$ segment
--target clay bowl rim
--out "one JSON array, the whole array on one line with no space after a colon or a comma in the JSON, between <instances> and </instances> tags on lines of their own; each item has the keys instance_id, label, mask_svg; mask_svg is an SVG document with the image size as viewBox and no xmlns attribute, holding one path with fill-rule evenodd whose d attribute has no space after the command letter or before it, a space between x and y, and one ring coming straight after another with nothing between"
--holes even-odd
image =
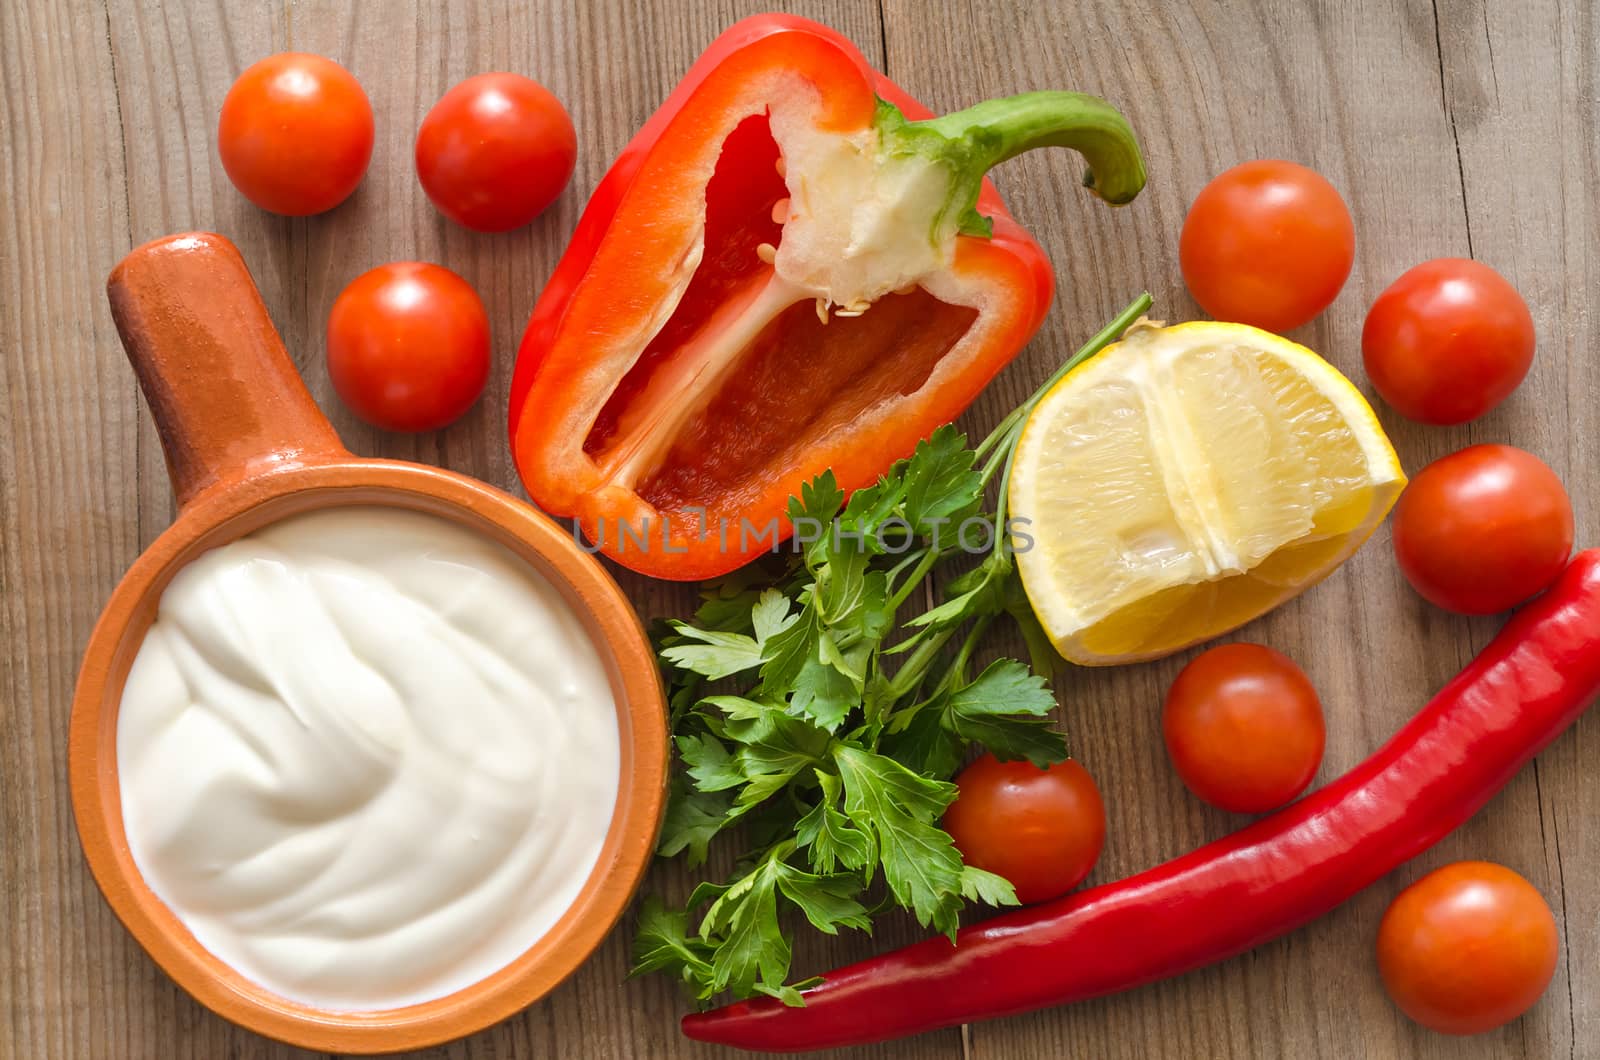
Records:
<instances>
[{"instance_id":1,"label":"clay bowl rim","mask_svg":"<svg viewBox=\"0 0 1600 1060\"><path fill-rule=\"evenodd\" d=\"M631 603L601 564L544 514L509 494L451 471L406 462L348 457L309 465L272 467L203 492L182 508L173 524L143 552L119 582L91 634L77 681L69 726L69 780L77 831L90 871L119 920L163 970L201 1004L238 1025L289 1044L322 1051L370 1054L420 1048L452 1041L500 1022L545 996L587 960L625 913L653 856L665 803L668 750L662 685L645 630ZM435 514L477 529L511 549L551 581L579 614L601 653L618 709L621 750L617 801L600 855L577 897L551 930L502 970L443 998L400 1008L360 1012L325 1010L283 998L248 980L202 947L146 883L132 859L123 829L116 759L116 722L126 675L166 586L176 571L199 554L269 523L306 511L345 504L391 506Z\"/></svg>"}]
</instances>

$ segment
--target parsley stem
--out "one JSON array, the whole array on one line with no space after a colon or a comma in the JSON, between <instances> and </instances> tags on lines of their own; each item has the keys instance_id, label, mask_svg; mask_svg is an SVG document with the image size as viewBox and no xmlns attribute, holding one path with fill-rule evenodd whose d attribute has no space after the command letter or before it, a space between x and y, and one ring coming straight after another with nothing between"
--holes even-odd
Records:
<instances>
[{"instance_id":1,"label":"parsley stem","mask_svg":"<svg viewBox=\"0 0 1600 1060\"><path fill-rule=\"evenodd\" d=\"M1010 411L981 443L975 447L975 452L980 458L996 447L1009 436L1021 416L1022 406L1018 406Z\"/></svg>"},{"instance_id":2,"label":"parsley stem","mask_svg":"<svg viewBox=\"0 0 1600 1060\"><path fill-rule=\"evenodd\" d=\"M967 683L966 672L971 656L994 620L996 614L986 614L978 617L964 639L955 657L947 667L936 685L921 700L914 709L920 709L948 690L963 686Z\"/></svg>"},{"instance_id":3,"label":"parsley stem","mask_svg":"<svg viewBox=\"0 0 1600 1060\"><path fill-rule=\"evenodd\" d=\"M888 602L888 610L892 613L897 610L922 582L940 557L938 550L930 547L924 551L901 586L894 593Z\"/></svg>"},{"instance_id":4,"label":"parsley stem","mask_svg":"<svg viewBox=\"0 0 1600 1060\"><path fill-rule=\"evenodd\" d=\"M953 685L964 685L966 681L966 669L971 656L977 645L987 631L995 616L987 613L977 619L964 640L949 670L946 680Z\"/></svg>"},{"instance_id":5,"label":"parsley stem","mask_svg":"<svg viewBox=\"0 0 1600 1060\"><path fill-rule=\"evenodd\" d=\"M996 472L1002 464L1009 450L1009 446L998 446L986 459L980 475L980 481L986 486L993 478ZM1002 421L1001 429L1011 430L1006 423ZM1016 416L1016 410L1013 410L1012 416Z\"/></svg>"},{"instance_id":6,"label":"parsley stem","mask_svg":"<svg viewBox=\"0 0 1600 1060\"><path fill-rule=\"evenodd\" d=\"M896 701L916 688L922 680L933 661L956 631L957 627L948 627L932 634L922 641L896 672L888 684L888 695L885 702Z\"/></svg>"}]
</instances>

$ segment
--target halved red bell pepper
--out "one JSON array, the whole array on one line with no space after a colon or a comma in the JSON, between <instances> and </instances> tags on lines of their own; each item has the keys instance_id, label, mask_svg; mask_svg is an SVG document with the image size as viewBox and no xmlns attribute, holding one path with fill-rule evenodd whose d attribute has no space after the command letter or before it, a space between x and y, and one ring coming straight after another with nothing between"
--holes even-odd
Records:
<instances>
[{"instance_id":1,"label":"halved red bell pepper","mask_svg":"<svg viewBox=\"0 0 1600 1060\"><path fill-rule=\"evenodd\" d=\"M803 482L831 467L846 491L869 483L935 428L959 414L1038 329L1053 294L1053 274L1038 244L1010 218L984 172L1000 161L1037 146L1070 146L1084 153L1092 191L1113 204L1133 199L1145 180L1136 142L1121 115L1102 100L1073 93L1041 92L989 102L937 120L871 67L849 40L825 27L793 16L768 15L742 20L717 39L623 152L599 185L533 313L522 343L511 392L510 437L516 463L531 498L554 515L574 516L598 548L628 567L659 577L690 580L728 572L789 535L784 504Z\"/></svg>"}]
</instances>

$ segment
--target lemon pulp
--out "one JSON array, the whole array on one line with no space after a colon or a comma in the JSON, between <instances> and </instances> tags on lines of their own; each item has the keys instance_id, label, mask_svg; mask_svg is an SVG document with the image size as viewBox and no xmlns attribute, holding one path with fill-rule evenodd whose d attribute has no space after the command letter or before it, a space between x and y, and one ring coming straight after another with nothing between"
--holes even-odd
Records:
<instances>
[{"instance_id":1,"label":"lemon pulp","mask_svg":"<svg viewBox=\"0 0 1600 1060\"><path fill-rule=\"evenodd\" d=\"M1347 379L1312 351L1268 332L1238 324L1196 322L1162 329L1142 324L1067 375L1040 399L1023 429L1009 486L1009 508L1024 521L1017 562L1035 612L1063 656L1081 664L1107 664L1159 657L1236 628L1314 584L1355 552L1381 522L1406 482L1397 457L1368 403Z\"/></svg>"}]
</instances>

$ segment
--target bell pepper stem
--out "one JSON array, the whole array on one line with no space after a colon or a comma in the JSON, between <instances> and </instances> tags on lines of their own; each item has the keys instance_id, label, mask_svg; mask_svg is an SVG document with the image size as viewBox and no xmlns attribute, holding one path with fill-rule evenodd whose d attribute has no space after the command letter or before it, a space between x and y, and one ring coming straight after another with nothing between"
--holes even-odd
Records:
<instances>
[{"instance_id":1,"label":"bell pepper stem","mask_svg":"<svg viewBox=\"0 0 1600 1060\"><path fill-rule=\"evenodd\" d=\"M1145 185L1145 169L1137 141L1123 114L1100 97L1067 91L1039 91L986 101L961 111L922 121L908 121L896 107L880 99L877 120L882 144L891 156L919 156L947 164L953 175L951 199L936 225L935 236L954 214L960 233L988 237L993 223L975 210L984 175L990 168L1026 151L1051 146L1072 148L1082 154L1089 167L1084 184L1112 206L1130 202Z\"/></svg>"}]
</instances>

